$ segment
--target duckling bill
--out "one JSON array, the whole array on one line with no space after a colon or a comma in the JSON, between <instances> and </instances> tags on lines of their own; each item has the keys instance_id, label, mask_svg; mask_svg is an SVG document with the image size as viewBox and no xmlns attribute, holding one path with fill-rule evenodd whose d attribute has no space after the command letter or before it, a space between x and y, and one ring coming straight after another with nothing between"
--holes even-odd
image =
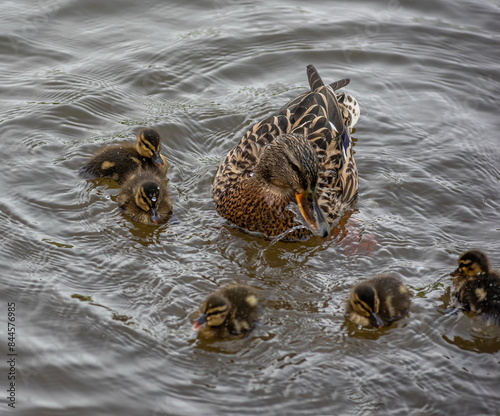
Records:
<instances>
[{"instance_id":1,"label":"duckling bill","mask_svg":"<svg viewBox=\"0 0 500 416\"><path fill-rule=\"evenodd\" d=\"M471 250L462 254L458 260L458 268L452 273L454 289L452 295L455 304L462 310L472 312L478 315L482 320L488 324L500 325L500 271L491 269L490 261L486 253L480 250Z\"/></svg>"},{"instance_id":2,"label":"duckling bill","mask_svg":"<svg viewBox=\"0 0 500 416\"><path fill-rule=\"evenodd\" d=\"M105 178L110 178L115 180L120 184L124 182L128 175L138 168L155 170L165 177L168 167L167 159L161 153L161 139L157 131L153 129L145 129L138 134L136 144L128 143L109 145L105 147L91 158L80 170L80 175L86 179Z\"/></svg>"},{"instance_id":3,"label":"duckling bill","mask_svg":"<svg viewBox=\"0 0 500 416\"><path fill-rule=\"evenodd\" d=\"M198 315L194 321L192 326L193 330L199 331L199 337L203 339L211 341L235 339L244 336L254 329L260 316L262 309L262 303L257 293L254 289L247 286L239 285L229 285L209 295L200 308Z\"/></svg>"},{"instance_id":4,"label":"duckling bill","mask_svg":"<svg viewBox=\"0 0 500 416\"><path fill-rule=\"evenodd\" d=\"M381 274L359 283L353 288L347 303L347 313L348 317L353 323L367 327L372 327L379 328L390 325L393 322L403 317L408 313L411 301L411 295L398 276L394 274Z\"/></svg>"},{"instance_id":5,"label":"duckling bill","mask_svg":"<svg viewBox=\"0 0 500 416\"><path fill-rule=\"evenodd\" d=\"M162 224L167 222L170 218L172 214L172 205L168 190L168 181L156 171L147 169L139 169L128 176L121 187L121 193L117 196L117 201L120 207L128 217L137 222L145 224Z\"/></svg>"}]
</instances>

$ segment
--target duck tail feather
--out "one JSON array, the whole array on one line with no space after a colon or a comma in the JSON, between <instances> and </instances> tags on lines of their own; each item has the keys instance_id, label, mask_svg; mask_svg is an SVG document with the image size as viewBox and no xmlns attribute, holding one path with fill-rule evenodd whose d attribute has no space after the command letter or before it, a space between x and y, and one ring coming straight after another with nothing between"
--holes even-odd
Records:
<instances>
[{"instance_id":1,"label":"duck tail feather","mask_svg":"<svg viewBox=\"0 0 500 416\"><path fill-rule=\"evenodd\" d=\"M307 75L311 91L315 91L315 90L320 87L325 85L324 84L318 72L315 67L311 64L307 66Z\"/></svg>"},{"instance_id":2,"label":"duck tail feather","mask_svg":"<svg viewBox=\"0 0 500 416\"><path fill-rule=\"evenodd\" d=\"M329 84L330 87L335 91L336 91L346 86L350 83L350 79L346 78L347 79L342 79L335 82Z\"/></svg>"}]
</instances>

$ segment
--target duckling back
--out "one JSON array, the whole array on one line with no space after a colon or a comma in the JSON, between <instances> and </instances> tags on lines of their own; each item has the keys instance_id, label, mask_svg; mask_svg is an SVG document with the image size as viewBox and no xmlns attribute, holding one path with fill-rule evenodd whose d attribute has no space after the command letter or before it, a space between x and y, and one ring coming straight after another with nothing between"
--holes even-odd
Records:
<instances>
[{"instance_id":1,"label":"duckling back","mask_svg":"<svg viewBox=\"0 0 500 416\"><path fill-rule=\"evenodd\" d=\"M400 319L408 313L411 302L411 294L398 276L394 274L383 274L378 276L374 277L374 282L376 290L379 295L380 303L380 309L379 314L382 320L388 325L396 320Z\"/></svg>"},{"instance_id":2,"label":"duckling back","mask_svg":"<svg viewBox=\"0 0 500 416\"><path fill-rule=\"evenodd\" d=\"M157 132L152 129L146 129L138 135L136 144L126 143L116 144L107 146L97 153L80 169L80 174L84 179L109 178L114 179L119 183L123 183L129 174L138 168L149 169L156 171L161 175L165 177L168 167L168 165L165 157L159 153L161 145L160 138Z\"/></svg>"},{"instance_id":3,"label":"duckling back","mask_svg":"<svg viewBox=\"0 0 500 416\"><path fill-rule=\"evenodd\" d=\"M453 294L461 309L473 312L479 315L482 320L488 324L500 325L500 275L490 273L487 275L479 275L473 278L467 279Z\"/></svg>"},{"instance_id":4,"label":"duckling back","mask_svg":"<svg viewBox=\"0 0 500 416\"><path fill-rule=\"evenodd\" d=\"M232 305L232 309L230 314L230 318L227 324L229 332L237 335L254 329L258 320L261 311L262 305L257 293L254 289L247 286L237 285L233 285L224 288L221 292L229 301Z\"/></svg>"}]
</instances>

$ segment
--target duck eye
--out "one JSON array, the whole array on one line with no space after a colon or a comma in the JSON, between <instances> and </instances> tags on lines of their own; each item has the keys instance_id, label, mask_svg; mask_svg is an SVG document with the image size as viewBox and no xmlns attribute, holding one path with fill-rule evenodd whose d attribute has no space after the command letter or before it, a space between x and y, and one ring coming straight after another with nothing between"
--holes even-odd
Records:
<instances>
[{"instance_id":1,"label":"duck eye","mask_svg":"<svg viewBox=\"0 0 500 416\"><path fill-rule=\"evenodd\" d=\"M294 163L291 162L291 167L294 172L299 173L300 173L301 169L300 170L299 166Z\"/></svg>"}]
</instances>

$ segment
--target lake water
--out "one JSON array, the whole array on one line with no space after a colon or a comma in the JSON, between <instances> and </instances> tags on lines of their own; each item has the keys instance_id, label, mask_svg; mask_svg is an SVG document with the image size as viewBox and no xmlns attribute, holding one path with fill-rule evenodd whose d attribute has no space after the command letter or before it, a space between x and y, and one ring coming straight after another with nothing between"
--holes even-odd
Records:
<instances>
[{"instance_id":1,"label":"lake water","mask_svg":"<svg viewBox=\"0 0 500 416\"><path fill-rule=\"evenodd\" d=\"M46 416L73 415L500 415L500 329L485 326L469 315L444 315L450 296L450 276L460 253L470 248L483 248L500 268L500 161L498 101L500 93L500 1L426 1L175 0L115 1L3 1L0 36L1 182L0 216L2 272L0 279L1 414ZM352 82L345 90L358 99L363 114L353 134L360 179L359 203L345 215L331 238L297 243L270 242L232 228L216 214L209 189L218 163L249 127L306 89L305 65L313 63L328 83L348 76ZM131 140L144 125L159 130L170 166L169 175L175 217L169 225L152 228L131 223L116 207L117 185L105 180L94 183L78 178L78 170L93 152L107 143ZM261 324L247 339L207 345L198 341L188 319L208 293L232 281L256 287L267 301ZM359 329L345 321L344 304L353 283L387 270L399 273L414 295L410 316L387 329ZM14 356L8 356L8 305L14 303L15 332ZM10 363L15 356L15 410L8 408Z\"/></svg>"}]
</instances>

